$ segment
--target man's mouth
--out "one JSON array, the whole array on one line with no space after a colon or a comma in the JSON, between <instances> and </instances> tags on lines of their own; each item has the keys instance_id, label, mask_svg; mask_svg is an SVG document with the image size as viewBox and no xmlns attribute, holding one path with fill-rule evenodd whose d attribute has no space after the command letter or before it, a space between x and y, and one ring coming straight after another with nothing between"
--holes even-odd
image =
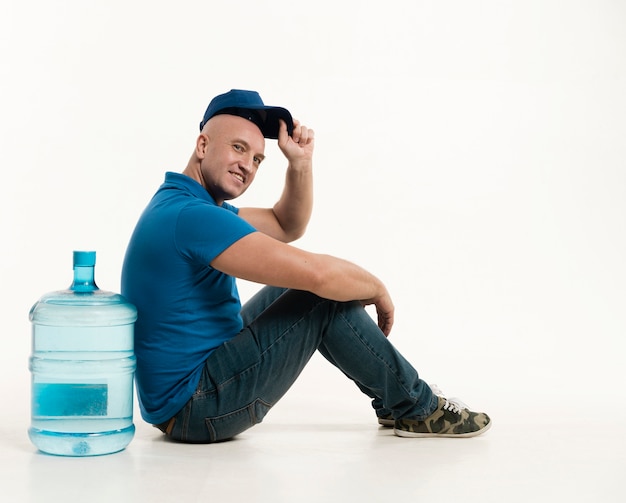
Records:
<instances>
[{"instance_id":1,"label":"man's mouth","mask_svg":"<svg viewBox=\"0 0 626 503\"><path fill-rule=\"evenodd\" d=\"M231 172L232 176L233 176L241 182L244 183L244 176L239 173Z\"/></svg>"}]
</instances>

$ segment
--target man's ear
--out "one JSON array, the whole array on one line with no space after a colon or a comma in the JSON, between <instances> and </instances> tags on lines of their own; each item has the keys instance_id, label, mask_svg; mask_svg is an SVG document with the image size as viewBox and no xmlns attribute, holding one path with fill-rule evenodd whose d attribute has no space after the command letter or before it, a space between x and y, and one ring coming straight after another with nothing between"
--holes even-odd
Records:
<instances>
[{"instance_id":1,"label":"man's ear","mask_svg":"<svg viewBox=\"0 0 626 503\"><path fill-rule=\"evenodd\" d=\"M205 157L209 141L210 141L209 137L206 134L202 133L198 136L196 143L196 155L199 159L203 159Z\"/></svg>"}]
</instances>

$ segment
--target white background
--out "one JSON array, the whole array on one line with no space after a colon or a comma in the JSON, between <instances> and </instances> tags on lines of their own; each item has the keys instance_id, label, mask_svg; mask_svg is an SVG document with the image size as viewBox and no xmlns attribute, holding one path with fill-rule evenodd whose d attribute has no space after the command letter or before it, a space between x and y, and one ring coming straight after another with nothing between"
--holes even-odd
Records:
<instances>
[{"instance_id":1,"label":"white background","mask_svg":"<svg viewBox=\"0 0 626 503\"><path fill-rule=\"evenodd\" d=\"M30 328L27 311L42 294L70 285L73 249L97 250L96 280L102 289L119 292L119 274L127 241L138 216L168 170L181 171L190 157L203 111L212 97L233 88L257 89L267 104L283 106L316 132L315 175L316 207L307 235L295 245L353 260L384 279L396 303L397 321L391 338L427 379L470 403L477 402L500 422L597 421L624 409L623 371L626 324L626 3L618 0L432 1L413 0L309 2L201 1L4 1L0 7L0 108L2 329L0 359L3 435L23 438L28 424ZM274 141L267 141L267 158L253 186L237 205L272 205L281 192L285 163ZM343 403L357 393L335 371L316 359L303 379L332 382L327 399ZM245 300L257 287L244 283L239 290ZM321 407L314 399L307 399L312 414ZM551 404L549 418L541 414Z\"/></svg>"}]
</instances>

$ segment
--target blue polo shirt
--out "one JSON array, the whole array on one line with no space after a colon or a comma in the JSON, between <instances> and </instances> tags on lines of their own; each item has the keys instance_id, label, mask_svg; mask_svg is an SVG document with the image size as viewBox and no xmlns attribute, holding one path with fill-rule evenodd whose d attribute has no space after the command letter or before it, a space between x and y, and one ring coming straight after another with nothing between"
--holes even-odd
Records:
<instances>
[{"instance_id":1,"label":"blue polo shirt","mask_svg":"<svg viewBox=\"0 0 626 503\"><path fill-rule=\"evenodd\" d=\"M138 318L135 325L136 385L141 414L148 423L158 424L170 419L184 406L196 389L205 360L213 350L242 330L241 304L234 278L212 268L210 262L231 245L256 230L237 215L238 209L228 203L218 206L202 185L185 175L167 172L163 183L141 215L128 245L122 269L121 292L138 309Z\"/></svg>"}]
</instances>

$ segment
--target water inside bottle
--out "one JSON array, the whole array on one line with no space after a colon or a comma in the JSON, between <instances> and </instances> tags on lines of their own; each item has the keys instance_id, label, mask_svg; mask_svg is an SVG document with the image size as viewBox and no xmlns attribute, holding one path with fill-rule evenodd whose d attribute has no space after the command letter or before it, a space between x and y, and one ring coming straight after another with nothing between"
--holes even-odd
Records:
<instances>
[{"instance_id":1,"label":"water inside bottle","mask_svg":"<svg viewBox=\"0 0 626 503\"><path fill-rule=\"evenodd\" d=\"M132 349L133 325L65 327L48 326L34 324L33 329L33 351L30 361L32 380L31 426L29 434L34 444L45 452L64 455L93 455L113 452L123 449L134 433L133 416L133 378L136 361Z\"/></svg>"}]
</instances>

